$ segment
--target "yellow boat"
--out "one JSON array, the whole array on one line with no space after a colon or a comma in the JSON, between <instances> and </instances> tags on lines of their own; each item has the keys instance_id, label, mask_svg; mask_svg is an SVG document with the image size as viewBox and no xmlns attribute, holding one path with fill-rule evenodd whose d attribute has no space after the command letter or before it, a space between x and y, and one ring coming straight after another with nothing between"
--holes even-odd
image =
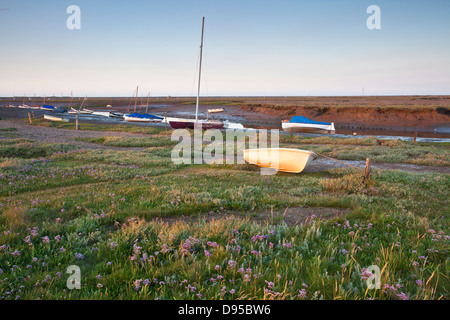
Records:
<instances>
[{"instance_id":1,"label":"yellow boat","mask_svg":"<svg viewBox=\"0 0 450 320\"><path fill-rule=\"evenodd\" d=\"M294 173L302 172L309 163L317 158L317 156L314 152L306 150L283 148L264 148L260 149L246 149L243 151L245 160L250 163L261 167L277 169L279 171Z\"/></svg>"}]
</instances>

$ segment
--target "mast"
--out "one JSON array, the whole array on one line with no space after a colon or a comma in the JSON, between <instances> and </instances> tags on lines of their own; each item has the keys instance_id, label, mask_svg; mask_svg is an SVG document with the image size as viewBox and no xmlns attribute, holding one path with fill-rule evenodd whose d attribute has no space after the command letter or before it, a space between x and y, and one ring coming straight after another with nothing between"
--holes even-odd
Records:
<instances>
[{"instance_id":1,"label":"mast","mask_svg":"<svg viewBox=\"0 0 450 320\"><path fill-rule=\"evenodd\" d=\"M201 69L202 55L203 40L204 24L205 17L202 17L202 31L201 35L200 54L199 69L198 86L198 90L196 104L196 114L195 119L197 122L198 116L199 99L200 89Z\"/></svg>"},{"instance_id":2,"label":"mast","mask_svg":"<svg viewBox=\"0 0 450 320\"><path fill-rule=\"evenodd\" d=\"M148 106L149 100L150 92L149 90L148 94L146 106L146 113L148 113Z\"/></svg>"},{"instance_id":3,"label":"mast","mask_svg":"<svg viewBox=\"0 0 450 320\"><path fill-rule=\"evenodd\" d=\"M136 112L137 99L138 93L138 87L137 85L136 94L135 101L134 112Z\"/></svg>"}]
</instances>

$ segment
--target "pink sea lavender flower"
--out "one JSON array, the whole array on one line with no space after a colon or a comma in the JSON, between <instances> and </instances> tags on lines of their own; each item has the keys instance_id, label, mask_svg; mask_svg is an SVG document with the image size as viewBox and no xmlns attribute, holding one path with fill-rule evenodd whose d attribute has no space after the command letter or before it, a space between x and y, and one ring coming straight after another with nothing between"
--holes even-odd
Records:
<instances>
[{"instance_id":1,"label":"pink sea lavender flower","mask_svg":"<svg viewBox=\"0 0 450 320\"><path fill-rule=\"evenodd\" d=\"M46 237L41 237L43 243L47 243L47 245L50 241L48 236L44 236Z\"/></svg>"},{"instance_id":2,"label":"pink sea lavender flower","mask_svg":"<svg viewBox=\"0 0 450 320\"><path fill-rule=\"evenodd\" d=\"M236 262L232 260L229 260L228 262L228 266L229 268L233 268L236 264Z\"/></svg>"},{"instance_id":3,"label":"pink sea lavender flower","mask_svg":"<svg viewBox=\"0 0 450 320\"><path fill-rule=\"evenodd\" d=\"M400 297L399 298L403 300L407 300L409 299L408 295L404 294L406 293L401 292L400 294L396 294L396 296Z\"/></svg>"},{"instance_id":4,"label":"pink sea lavender flower","mask_svg":"<svg viewBox=\"0 0 450 320\"><path fill-rule=\"evenodd\" d=\"M365 268L362 269L361 278L362 280L366 280L374 275L372 274L374 273L372 273Z\"/></svg>"},{"instance_id":5,"label":"pink sea lavender flower","mask_svg":"<svg viewBox=\"0 0 450 320\"><path fill-rule=\"evenodd\" d=\"M306 290L305 289L301 289L300 291L299 289L299 294L296 296L302 299L305 299L307 296Z\"/></svg>"},{"instance_id":6,"label":"pink sea lavender flower","mask_svg":"<svg viewBox=\"0 0 450 320\"><path fill-rule=\"evenodd\" d=\"M215 242L208 241L207 244L208 246L213 247L218 247L218 244Z\"/></svg>"},{"instance_id":7,"label":"pink sea lavender flower","mask_svg":"<svg viewBox=\"0 0 450 320\"><path fill-rule=\"evenodd\" d=\"M78 259L84 259L84 255L80 253L75 253L75 258Z\"/></svg>"}]
</instances>

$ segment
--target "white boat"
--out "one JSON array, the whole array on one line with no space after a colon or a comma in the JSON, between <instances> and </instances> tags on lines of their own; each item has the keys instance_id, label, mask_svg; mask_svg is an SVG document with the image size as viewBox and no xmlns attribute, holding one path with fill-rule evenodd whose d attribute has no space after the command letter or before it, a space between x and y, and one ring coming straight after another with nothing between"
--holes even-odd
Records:
<instances>
[{"instance_id":1,"label":"white boat","mask_svg":"<svg viewBox=\"0 0 450 320\"><path fill-rule=\"evenodd\" d=\"M5 106L8 108L16 108L16 106L9 104Z\"/></svg>"},{"instance_id":2,"label":"white boat","mask_svg":"<svg viewBox=\"0 0 450 320\"><path fill-rule=\"evenodd\" d=\"M86 109L81 109L83 110L79 110L80 114L92 114L93 112L92 110Z\"/></svg>"},{"instance_id":3,"label":"white boat","mask_svg":"<svg viewBox=\"0 0 450 320\"><path fill-rule=\"evenodd\" d=\"M95 115L109 117L110 117L110 113L108 110L107 112L103 111L92 111L92 113L90 114Z\"/></svg>"},{"instance_id":4,"label":"white boat","mask_svg":"<svg viewBox=\"0 0 450 320\"><path fill-rule=\"evenodd\" d=\"M224 121L224 128L227 129L244 129L244 126L242 124L238 123L229 122L228 120L226 121Z\"/></svg>"},{"instance_id":5,"label":"white boat","mask_svg":"<svg viewBox=\"0 0 450 320\"><path fill-rule=\"evenodd\" d=\"M31 107L25 104L21 105L19 105L18 108L26 109L30 109Z\"/></svg>"},{"instance_id":6,"label":"white boat","mask_svg":"<svg viewBox=\"0 0 450 320\"><path fill-rule=\"evenodd\" d=\"M52 116L45 114L44 115L44 119L52 121L56 121L69 122L69 119L58 117Z\"/></svg>"},{"instance_id":7,"label":"white boat","mask_svg":"<svg viewBox=\"0 0 450 320\"><path fill-rule=\"evenodd\" d=\"M69 111L67 112L70 114L79 114L80 112L72 107L71 107Z\"/></svg>"},{"instance_id":8,"label":"white boat","mask_svg":"<svg viewBox=\"0 0 450 320\"><path fill-rule=\"evenodd\" d=\"M224 111L224 109L222 108L218 108L216 109L209 109L207 110L209 114L210 113L219 113Z\"/></svg>"},{"instance_id":9,"label":"white boat","mask_svg":"<svg viewBox=\"0 0 450 320\"><path fill-rule=\"evenodd\" d=\"M302 116L295 116L289 121L286 120L282 122L282 127L284 131L289 132L317 133L322 134L335 134L334 123L320 122L314 121Z\"/></svg>"},{"instance_id":10,"label":"white boat","mask_svg":"<svg viewBox=\"0 0 450 320\"><path fill-rule=\"evenodd\" d=\"M270 168L285 172L294 173L302 172L307 165L313 160L317 159L317 155L313 151L285 148L263 148L259 149L247 149L243 150L245 160L251 164L266 168Z\"/></svg>"}]
</instances>

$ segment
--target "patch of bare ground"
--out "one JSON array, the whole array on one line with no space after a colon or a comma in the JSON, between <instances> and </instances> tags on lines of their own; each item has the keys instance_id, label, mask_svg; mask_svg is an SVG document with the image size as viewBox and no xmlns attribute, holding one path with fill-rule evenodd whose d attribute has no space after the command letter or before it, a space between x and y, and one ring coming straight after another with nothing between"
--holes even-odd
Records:
<instances>
[{"instance_id":1,"label":"patch of bare ground","mask_svg":"<svg viewBox=\"0 0 450 320\"><path fill-rule=\"evenodd\" d=\"M148 137L148 135L125 132L103 131L77 130L37 126L32 126L28 124L21 119L8 120L4 120L0 123L1 127L15 128L17 130L12 132L13 138L25 138L44 143L68 143L79 146L86 149L103 149L126 150L142 150L147 149L142 147L115 147L102 145L79 140L76 138L94 138L110 136L133 137Z\"/></svg>"},{"instance_id":2,"label":"patch of bare ground","mask_svg":"<svg viewBox=\"0 0 450 320\"><path fill-rule=\"evenodd\" d=\"M314 220L315 219L328 220L336 217L340 217L350 213L350 209L342 209L322 207L287 207L289 208L274 211L272 210L268 210L257 212L229 213L210 213L193 216L177 216L159 217L154 219L165 222L171 225L178 222L181 222L189 224L194 223L198 223L199 220L203 220L207 222L220 219L247 219L262 224L279 224L283 222L287 224L290 227L303 224Z\"/></svg>"},{"instance_id":3,"label":"patch of bare ground","mask_svg":"<svg viewBox=\"0 0 450 320\"><path fill-rule=\"evenodd\" d=\"M410 172L424 173L425 172L434 172L442 174L450 174L450 167L442 167L430 166L418 165L403 163L383 163L371 162L371 168L375 169L388 170L398 170ZM303 172L307 173L310 172L316 172L327 171L336 168L347 168L349 167L342 163L345 163L349 165L358 167L364 170L365 166L365 161L339 160L341 162L334 161L330 159L320 157L313 161L307 166Z\"/></svg>"}]
</instances>

